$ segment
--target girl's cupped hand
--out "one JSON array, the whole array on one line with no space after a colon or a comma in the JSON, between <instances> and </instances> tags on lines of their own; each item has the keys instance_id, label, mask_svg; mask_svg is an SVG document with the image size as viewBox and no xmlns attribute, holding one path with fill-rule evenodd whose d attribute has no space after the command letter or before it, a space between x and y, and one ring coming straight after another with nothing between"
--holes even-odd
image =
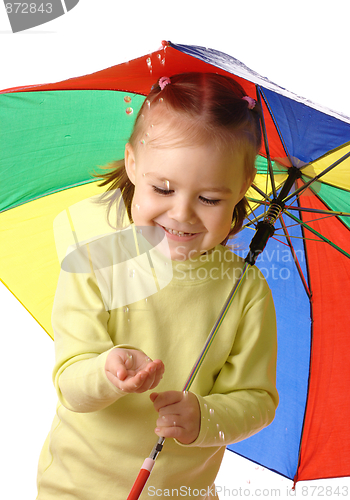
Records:
<instances>
[{"instance_id":1,"label":"girl's cupped hand","mask_svg":"<svg viewBox=\"0 0 350 500\"><path fill-rule=\"evenodd\" d=\"M144 352L134 349L115 348L111 350L106 360L105 367L106 374L109 381L119 389L127 393L141 393L154 388L159 384L164 372L164 363L160 360L156 360L152 361Z\"/></svg>"}]
</instances>

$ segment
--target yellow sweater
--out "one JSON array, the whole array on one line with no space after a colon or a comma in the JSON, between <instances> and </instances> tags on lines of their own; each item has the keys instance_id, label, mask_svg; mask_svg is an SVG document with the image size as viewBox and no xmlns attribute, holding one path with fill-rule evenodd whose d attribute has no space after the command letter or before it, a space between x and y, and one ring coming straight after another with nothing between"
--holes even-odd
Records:
<instances>
[{"instance_id":1,"label":"yellow sweater","mask_svg":"<svg viewBox=\"0 0 350 500\"><path fill-rule=\"evenodd\" d=\"M84 247L63 268L59 280L52 317L55 336L56 362L53 375L59 401L52 428L41 452L38 475L38 500L125 500L144 460L148 456L157 440L154 430L157 415L147 393L125 395L108 381L104 369L107 354L115 347L132 347L142 350L153 359L161 359L165 365L165 374L156 391L181 390L244 263L226 248L221 246L193 261L170 261L158 252L137 250L138 258L130 250L125 231L98 240ZM227 444L245 439L271 423L278 403L278 396L275 386L276 352L276 329L274 308L270 290L260 272L254 266L249 271L227 314L191 388L199 400L201 412L201 428L197 440L189 445L182 445L172 439L167 439L140 499L155 497L215 498L213 485ZM128 298L114 299L125 287L129 290Z\"/></svg>"}]
</instances>

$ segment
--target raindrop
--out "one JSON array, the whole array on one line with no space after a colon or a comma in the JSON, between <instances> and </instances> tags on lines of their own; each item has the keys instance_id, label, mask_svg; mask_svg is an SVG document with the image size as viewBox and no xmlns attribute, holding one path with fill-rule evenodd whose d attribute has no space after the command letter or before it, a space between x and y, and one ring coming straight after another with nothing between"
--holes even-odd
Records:
<instances>
[{"instance_id":1,"label":"raindrop","mask_svg":"<svg viewBox=\"0 0 350 500\"><path fill-rule=\"evenodd\" d=\"M220 425L218 424L216 424L217 429L219 430L220 429Z\"/></svg>"},{"instance_id":2,"label":"raindrop","mask_svg":"<svg viewBox=\"0 0 350 500\"><path fill-rule=\"evenodd\" d=\"M141 209L139 208L141 207L137 204L134 205L137 210ZM142 230L138 230L137 232L142 232Z\"/></svg>"},{"instance_id":3,"label":"raindrop","mask_svg":"<svg viewBox=\"0 0 350 500\"><path fill-rule=\"evenodd\" d=\"M146 137L149 137L150 135L147 131L145 134Z\"/></svg>"},{"instance_id":4,"label":"raindrop","mask_svg":"<svg viewBox=\"0 0 350 500\"><path fill-rule=\"evenodd\" d=\"M71 139L71 135L65 135L65 139Z\"/></svg>"},{"instance_id":5,"label":"raindrop","mask_svg":"<svg viewBox=\"0 0 350 500\"><path fill-rule=\"evenodd\" d=\"M148 68L149 68L151 75L152 73L152 62L150 57L149 56L146 60Z\"/></svg>"},{"instance_id":6,"label":"raindrop","mask_svg":"<svg viewBox=\"0 0 350 500\"><path fill-rule=\"evenodd\" d=\"M165 100L162 98L160 98L159 101L161 103Z\"/></svg>"},{"instance_id":7,"label":"raindrop","mask_svg":"<svg viewBox=\"0 0 350 500\"><path fill-rule=\"evenodd\" d=\"M126 313L130 312L129 311L129 308L128 307L124 307L123 311Z\"/></svg>"},{"instance_id":8,"label":"raindrop","mask_svg":"<svg viewBox=\"0 0 350 500\"><path fill-rule=\"evenodd\" d=\"M224 434L221 430L219 433L219 438L222 440L226 439L225 438Z\"/></svg>"},{"instance_id":9,"label":"raindrop","mask_svg":"<svg viewBox=\"0 0 350 500\"><path fill-rule=\"evenodd\" d=\"M125 96L124 99L125 104L126 103L130 103L132 99L131 98L130 96Z\"/></svg>"},{"instance_id":10,"label":"raindrop","mask_svg":"<svg viewBox=\"0 0 350 500\"><path fill-rule=\"evenodd\" d=\"M133 108L129 107L127 108L126 109L126 114L129 115L133 114Z\"/></svg>"},{"instance_id":11,"label":"raindrop","mask_svg":"<svg viewBox=\"0 0 350 500\"><path fill-rule=\"evenodd\" d=\"M214 414L214 409L210 408L209 413L212 417Z\"/></svg>"},{"instance_id":12,"label":"raindrop","mask_svg":"<svg viewBox=\"0 0 350 500\"><path fill-rule=\"evenodd\" d=\"M256 417L252 416L253 419Z\"/></svg>"},{"instance_id":13,"label":"raindrop","mask_svg":"<svg viewBox=\"0 0 350 500\"><path fill-rule=\"evenodd\" d=\"M135 270L133 269L129 269L129 277L134 278L135 276Z\"/></svg>"},{"instance_id":14,"label":"raindrop","mask_svg":"<svg viewBox=\"0 0 350 500\"><path fill-rule=\"evenodd\" d=\"M204 409L207 410L207 405L208 404L204 403Z\"/></svg>"},{"instance_id":15,"label":"raindrop","mask_svg":"<svg viewBox=\"0 0 350 500\"><path fill-rule=\"evenodd\" d=\"M141 145L145 145L145 141L143 138L140 142Z\"/></svg>"}]
</instances>

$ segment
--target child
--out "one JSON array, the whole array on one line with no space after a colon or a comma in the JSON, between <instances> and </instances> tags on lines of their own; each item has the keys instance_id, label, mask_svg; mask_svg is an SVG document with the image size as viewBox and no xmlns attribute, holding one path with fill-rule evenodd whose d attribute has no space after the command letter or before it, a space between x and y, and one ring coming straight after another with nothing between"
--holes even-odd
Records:
<instances>
[{"instance_id":1,"label":"child","mask_svg":"<svg viewBox=\"0 0 350 500\"><path fill-rule=\"evenodd\" d=\"M212 73L187 73L163 78L153 87L138 115L131 138L125 149L125 165L120 164L105 176L104 184L120 189L133 228L153 228L161 234L168 247L152 252L153 266L147 277L158 274L158 262L173 269L170 283L141 298L118 302L119 293L128 288L127 278L117 278L121 252L130 257L125 230L96 241L86 252L86 261L103 256L104 262L85 269L72 268L61 271L52 317L55 336L56 359L54 379L60 402L51 432L45 443L39 462L38 500L126 500L143 461L150 453L159 435L167 438L148 482L140 498L159 497L217 498L214 482L227 444L245 439L271 423L278 403L275 385L276 329L273 303L269 287L255 267L248 272L188 393L183 393L182 389L214 323L245 262L222 245L241 228L248 207L244 196L255 175L254 161L260 146L260 126L256 104L233 79ZM108 198L109 210L114 208L113 190ZM136 271L145 278L147 272L135 264Z\"/></svg>"}]
</instances>

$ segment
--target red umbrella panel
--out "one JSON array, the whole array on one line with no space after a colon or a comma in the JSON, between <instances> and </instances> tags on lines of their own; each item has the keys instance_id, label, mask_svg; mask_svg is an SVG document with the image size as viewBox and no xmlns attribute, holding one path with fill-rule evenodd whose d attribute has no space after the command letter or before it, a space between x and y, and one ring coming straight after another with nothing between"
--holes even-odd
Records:
<instances>
[{"instance_id":1,"label":"red umbrella panel","mask_svg":"<svg viewBox=\"0 0 350 500\"><path fill-rule=\"evenodd\" d=\"M350 250L349 227L350 197L350 119L316 105L279 87L228 55L209 49L163 42L159 50L134 60L88 75L48 85L35 85L5 90L0 93L0 164L2 181L0 187L0 277L4 283L52 337L50 316L60 264L57 254L53 224L58 215L81 201L100 192L93 174L100 166L123 157L125 144L131 132L135 117L151 87L161 77L191 71L214 72L231 76L241 84L248 95L261 102L263 113L262 126L265 140L256 162L258 174L248 196L252 211L243 231L233 242L238 251L246 255L257 223L266 217L266 209L276 210L275 233L256 262L270 283L276 305L279 343L277 382L281 401L274 422L257 435L230 447L233 451L291 479L306 480L350 475L350 406L345 392L350 382L350 339L348 321L350 301ZM285 182L289 183L288 193L284 192L279 208L273 206Z\"/></svg>"}]
</instances>

